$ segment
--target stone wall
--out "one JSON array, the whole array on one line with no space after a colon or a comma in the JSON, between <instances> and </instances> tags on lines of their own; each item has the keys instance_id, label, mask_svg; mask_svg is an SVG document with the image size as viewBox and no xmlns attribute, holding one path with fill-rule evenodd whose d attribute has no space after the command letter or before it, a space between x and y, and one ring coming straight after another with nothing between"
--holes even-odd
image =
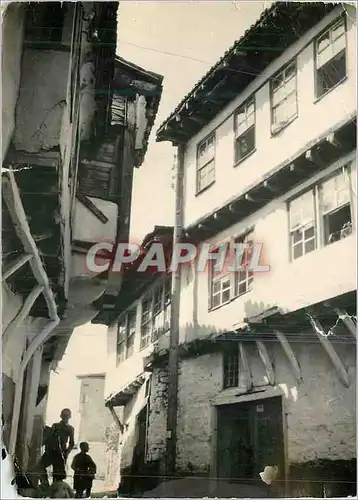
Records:
<instances>
[{"instance_id":1,"label":"stone wall","mask_svg":"<svg viewBox=\"0 0 358 500\"><path fill-rule=\"evenodd\" d=\"M152 462L160 459L165 455L166 439L166 423L167 401L167 393L168 375L166 370L162 368L158 368L153 371L151 385L149 403L148 433L147 444L147 461Z\"/></svg>"},{"instance_id":2,"label":"stone wall","mask_svg":"<svg viewBox=\"0 0 358 500\"><path fill-rule=\"evenodd\" d=\"M355 350L349 345L334 345L348 372L349 380L349 387L345 388L340 381L330 359L318 342L309 342L303 343L293 342L292 346L303 373L303 383L298 386L289 362L280 345L273 344L267 345L276 375L277 388L283 395L285 417L284 422L284 432L287 442L288 463L293 466L319 460L335 461L339 460L348 461L356 457L355 394ZM222 356L219 352L181 360L180 362L178 396L179 400L178 417L177 466L178 472L202 474L208 472L211 464L212 449L214 436L212 419L214 410L211 400L220 394L224 394L228 391L222 391ZM163 455L165 448L166 416L166 390L162 370L156 370L153 375L148 437L148 461L154 460ZM265 388L265 379L263 365L254 345L248 344L247 350L252 377L255 387Z\"/></svg>"}]
</instances>

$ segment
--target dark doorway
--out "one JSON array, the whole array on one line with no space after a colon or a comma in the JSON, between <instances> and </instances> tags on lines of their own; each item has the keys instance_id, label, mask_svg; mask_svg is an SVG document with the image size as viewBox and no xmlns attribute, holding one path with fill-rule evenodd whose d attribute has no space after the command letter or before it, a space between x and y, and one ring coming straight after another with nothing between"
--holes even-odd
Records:
<instances>
[{"instance_id":1,"label":"dark doorway","mask_svg":"<svg viewBox=\"0 0 358 500\"><path fill-rule=\"evenodd\" d=\"M282 475L284 474L284 446L282 412L282 402L281 397L269 398L242 403L219 406L217 410L217 479L233 482L256 482L263 484L258 474L262 471L266 465L278 465Z\"/></svg>"}]
</instances>

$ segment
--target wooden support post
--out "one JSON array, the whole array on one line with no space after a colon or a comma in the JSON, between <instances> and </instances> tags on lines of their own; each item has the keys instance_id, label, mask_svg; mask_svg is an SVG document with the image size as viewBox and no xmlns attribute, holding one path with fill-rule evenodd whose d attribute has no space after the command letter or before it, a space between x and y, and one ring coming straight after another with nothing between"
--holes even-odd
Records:
<instances>
[{"instance_id":1,"label":"wooden support post","mask_svg":"<svg viewBox=\"0 0 358 500\"><path fill-rule=\"evenodd\" d=\"M5 267L4 271L2 274L2 280L3 282L7 280L9 278L24 265L32 258L32 254L23 254Z\"/></svg>"},{"instance_id":2,"label":"wooden support post","mask_svg":"<svg viewBox=\"0 0 358 500\"><path fill-rule=\"evenodd\" d=\"M339 309L335 308L334 310L343 323L344 323L352 335L356 338L357 334L357 328L350 316L344 311L342 311Z\"/></svg>"},{"instance_id":3,"label":"wooden support post","mask_svg":"<svg viewBox=\"0 0 358 500\"><path fill-rule=\"evenodd\" d=\"M252 379L248 360L246 351L242 342L240 342L239 345L240 364L239 371L239 376L241 380L239 380L239 385L242 381L242 385L246 388L244 389L249 390L252 388Z\"/></svg>"},{"instance_id":4,"label":"wooden support post","mask_svg":"<svg viewBox=\"0 0 358 500\"><path fill-rule=\"evenodd\" d=\"M21 441L23 446L21 461L24 470L27 470L30 454L30 450L34 425L36 403L41 371L43 346L41 345L35 352L28 366L27 371L24 395L24 400L22 401L23 415L23 420L21 424L21 433L23 437Z\"/></svg>"},{"instance_id":5,"label":"wooden support post","mask_svg":"<svg viewBox=\"0 0 358 500\"><path fill-rule=\"evenodd\" d=\"M166 445L165 466L166 476L171 476L175 473L176 463L177 437L178 390L179 347L179 333L180 293L181 289L180 272L180 265L172 274L171 295L171 309L170 328L169 347L168 370L168 390L167 395L168 405L167 410ZM175 205L176 211L173 239L173 247L182 241L183 221L184 172L185 144L179 144L177 157L176 180Z\"/></svg>"},{"instance_id":6,"label":"wooden support post","mask_svg":"<svg viewBox=\"0 0 358 500\"><path fill-rule=\"evenodd\" d=\"M39 295L43 292L44 288L42 285L38 285L33 289L27 297L21 309L17 315L11 323L7 327L3 333L2 340L4 345L5 345L12 331L18 333L17 331L21 326L23 322L29 315L30 311Z\"/></svg>"},{"instance_id":7,"label":"wooden support post","mask_svg":"<svg viewBox=\"0 0 358 500\"><path fill-rule=\"evenodd\" d=\"M266 348L263 342L259 341L256 341L256 343L260 357L265 367L266 372L269 384L274 385L275 383L275 375L273 367Z\"/></svg>"},{"instance_id":8,"label":"wooden support post","mask_svg":"<svg viewBox=\"0 0 358 500\"><path fill-rule=\"evenodd\" d=\"M43 295L46 301L49 312L49 317L54 320L57 319L57 308L53 293L37 247L31 233L14 175L12 170L8 171L8 178L2 178L3 198L7 206L12 220L14 224L16 233L24 247L26 253L30 254L34 257L29 261L34 276L40 285L44 287Z\"/></svg>"},{"instance_id":9,"label":"wooden support post","mask_svg":"<svg viewBox=\"0 0 358 500\"><path fill-rule=\"evenodd\" d=\"M293 351L291 347L284 334L283 333L276 330L275 334L287 356L289 360L297 381L300 384L303 380L300 367Z\"/></svg>"},{"instance_id":10,"label":"wooden support post","mask_svg":"<svg viewBox=\"0 0 358 500\"><path fill-rule=\"evenodd\" d=\"M325 331L319 320L318 320L310 315L308 315L309 319L314 330L318 338L321 343L327 354L330 358L335 368L338 375L344 386L349 387L349 381L347 372L342 362L337 354L328 337L323 334Z\"/></svg>"},{"instance_id":11,"label":"wooden support post","mask_svg":"<svg viewBox=\"0 0 358 500\"><path fill-rule=\"evenodd\" d=\"M121 433L122 435L124 431L124 427L119 418L114 408L111 404L107 404L107 406L110 412L117 427Z\"/></svg>"}]
</instances>

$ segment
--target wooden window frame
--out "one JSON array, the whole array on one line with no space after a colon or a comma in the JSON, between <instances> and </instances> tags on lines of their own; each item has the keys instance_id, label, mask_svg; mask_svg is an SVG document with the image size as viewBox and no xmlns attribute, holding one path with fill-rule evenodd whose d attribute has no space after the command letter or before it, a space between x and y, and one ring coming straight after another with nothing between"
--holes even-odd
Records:
<instances>
[{"instance_id":1,"label":"wooden window frame","mask_svg":"<svg viewBox=\"0 0 358 500\"><path fill-rule=\"evenodd\" d=\"M126 358L126 338L127 322L127 318L126 314L122 315L121 315L118 321L117 330L117 350L116 354L117 362L117 366L124 362ZM121 326L123 329L123 333L121 334L120 330Z\"/></svg>"},{"instance_id":2,"label":"wooden window frame","mask_svg":"<svg viewBox=\"0 0 358 500\"><path fill-rule=\"evenodd\" d=\"M136 308L132 308L126 315L126 359L130 358L134 353L135 343L136 330L137 316L137 312ZM131 324L130 318L134 318L134 324Z\"/></svg>"},{"instance_id":3,"label":"wooden window frame","mask_svg":"<svg viewBox=\"0 0 358 500\"><path fill-rule=\"evenodd\" d=\"M149 318L143 323L143 315L142 313L141 326L141 344L140 346L141 350L146 348L150 343L156 340L170 329L171 301L171 277L167 277L156 285L143 299L142 304L146 301L150 302L151 306L150 307ZM142 334L142 324L146 325L150 324L150 332L144 336ZM160 325L158 329L155 323L157 318L162 316L162 320L160 320ZM155 302L155 297L159 290L159 301ZM159 306L157 310L154 309L157 303Z\"/></svg>"},{"instance_id":4,"label":"wooden window frame","mask_svg":"<svg viewBox=\"0 0 358 500\"><path fill-rule=\"evenodd\" d=\"M215 181L215 167L216 145L216 136L215 131L209 135L202 141L198 144L197 149L196 175L196 195L200 194L211 186ZM211 140L213 138L213 155L202 164L200 164L200 158L199 153L201 148ZM199 183L199 176L202 171L209 168L209 167L213 162L213 179L202 187Z\"/></svg>"},{"instance_id":5,"label":"wooden window frame","mask_svg":"<svg viewBox=\"0 0 358 500\"><path fill-rule=\"evenodd\" d=\"M317 234L318 233L317 228L316 205L316 191L314 186L311 187L293 198L288 202L289 230L289 234L290 256L291 260L294 261L313 251L317 248L318 241ZM312 208L313 216L312 221L307 222L303 222L299 225L293 228L291 224L292 211L291 208L293 203L300 199L309 194L311 192ZM294 255L294 247L298 247L298 244L302 244L303 251L302 254L295 258ZM297 231L302 231L302 239L298 241L294 242L294 233L297 233ZM306 244L313 240L314 242L314 247L312 250L306 251ZM305 233L311 230L313 228L314 233L312 237L305 239Z\"/></svg>"},{"instance_id":6,"label":"wooden window frame","mask_svg":"<svg viewBox=\"0 0 358 500\"><path fill-rule=\"evenodd\" d=\"M270 101L271 123L271 135L275 135L288 126L298 115L298 100L297 77L297 60L296 58L292 60L277 72L270 80ZM274 118L276 109L284 103L287 103L288 98L293 95L295 99L295 111L292 115L287 117L284 121L275 123ZM284 94L278 102L274 103L274 97L278 90L281 89L285 90L288 85L293 79L294 83L294 89L286 95L285 91ZM294 68L294 74L291 78L287 79L286 74L293 66ZM280 79L282 80L282 84L275 89L275 82Z\"/></svg>"},{"instance_id":7,"label":"wooden window frame","mask_svg":"<svg viewBox=\"0 0 358 500\"><path fill-rule=\"evenodd\" d=\"M316 101L318 101L338 86L344 81L345 81L348 75L347 56L347 32L346 17L342 15L337 19L327 28L317 36L314 42L314 53L315 75L315 93ZM344 75L331 86L325 90L320 91L319 70L336 59L344 58ZM330 57L325 63L320 66L318 66L319 53L321 53L329 47L332 48L333 43L332 36L333 30L342 23L345 31L340 37L344 37L344 48L340 51ZM319 52L318 51L318 46L320 42L328 33L329 39L329 45ZM340 38L339 36L336 40Z\"/></svg>"},{"instance_id":8,"label":"wooden window frame","mask_svg":"<svg viewBox=\"0 0 358 500\"><path fill-rule=\"evenodd\" d=\"M352 192L352 165L355 160L349 160L334 171L314 183L308 188L287 201L288 223L288 227L290 254L290 260L295 261L305 255L323 247L327 246L348 236L355 231L354 204L354 196ZM290 218L290 203L309 193L312 193L313 203L313 221L315 244L314 249L303 253L295 259L293 255L292 236L292 230ZM337 177L342 174L347 176L347 189L349 200L330 210L324 211L322 208L321 198L322 186L328 181ZM330 242L326 242L324 226L324 217L337 211L349 205L350 213L350 222L346 227L342 227L340 234L340 238ZM310 225L307 223L302 226L298 226L294 231Z\"/></svg>"},{"instance_id":9,"label":"wooden window frame","mask_svg":"<svg viewBox=\"0 0 358 500\"><path fill-rule=\"evenodd\" d=\"M256 151L256 99L255 94L248 99L235 111L234 116L234 164L235 166L239 164L243 161L249 156ZM244 139L251 134L253 134L253 144L252 148L248 150L245 154L240 157L238 157L237 153L238 149L237 144L240 139ZM237 130L238 126L237 119L238 115L242 114L243 111L245 115L245 119L242 123L246 122L247 128L239 133ZM253 124L249 125L248 121L253 114ZM248 113L249 106L253 106L253 113Z\"/></svg>"},{"instance_id":10,"label":"wooden window frame","mask_svg":"<svg viewBox=\"0 0 358 500\"><path fill-rule=\"evenodd\" d=\"M224 349L223 354L223 390L227 389L234 388L239 386L239 351L238 346L235 342L235 349Z\"/></svg>"},{"instance_id":11,"label":"wooden window frame","mask_svg":"<svg viewBox=\"0 0 358 500\"><path fill-rule=\"evenodd\" d=\"M59 2L30 2L27 6L24 29L24 46L30 48L41 50L57 50L70 52L70 49L67 45L63 44L63 34L68 6ZM53 27L51 22L55 16L58 21L58 17L54 12L50 12L51 8L55 9L58 8L62 10L61 17L61 26ZM35 10L30 14L31 9L36 9L37 8L39 13L42 11L41 19L36 23L31 23L28 16L35 15ZM58 33L58 36L54 37L52 33ZM38 36L35 36L37 30ZM46 25L48 22L51 26ZM35 7L31 4L36 4Z\"/></svg>"},{"instance_id":12,"label":"wooden window frame","mask_svg":"<svg viewBox=\"0 0 358 500\"><path fill-rule=\"evenodd\" d=\"M353 233L353 202L351 184L351 177L352 173L350 164L346 164L334 172L319 183L317 185L318 212L320 223L322 228L321 235L321 242L322 246L327 246L348 236ZM336 206L325 211L322 206L322 197L323 187L327 182L338 179L339 176L347 176L345 190L347 194L347 201L341 202L337 201L339 190L335 189L334 193L336 200ZM330 234L328 238L325 230L326 226L325 222L328 216L335 214L345 208L349 209L350 220L346 228L342 227L339 231L340 232L339 238L335 239L332 238L333 234L337 233L338 231Z\"/></svg>"},{"instance_id":13,"label":"wooden window frame","mask_svg":"<svg viewBox=\"0 0 358 500\"><path fill-rule=\"evenodd\" d=\"M215 261L210 263L209 274L209 311L218 309L252 290L252 286L254 279L253 271L247 269L239 271L229 271L225 273L222 273L218 276L214 277L214 271ZM251 229L232 239L234 243L249 243L252 241L252 237L254 233L254 229ZM214 305L213 301L214 297L220 294L222 296L224 292L229 291L229 295L228 299L219 303ZM215 283L221 283L226 281L230 284L223 289L221 286L219 291L214 293L214 287ZM244 291L240 292L239 285L245 282L246 286ZM246 250L242 257L243 259L248 260L249 255ZM240 280L240 274L245 273L245 280ZM211 252L214 253L220 250L220 245ZM229 266L233 265L230 261Z\"/></svg>"}]
</instances>

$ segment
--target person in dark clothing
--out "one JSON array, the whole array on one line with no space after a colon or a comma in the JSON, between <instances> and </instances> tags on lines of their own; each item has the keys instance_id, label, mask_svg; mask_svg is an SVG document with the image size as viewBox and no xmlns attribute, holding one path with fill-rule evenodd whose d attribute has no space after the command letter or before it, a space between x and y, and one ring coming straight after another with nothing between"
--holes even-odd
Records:
<instances>
[{"instance_id":1,"label":"person in dark clothing","mask_svg":"<svg viewBox=\"0 0 358 500\"><path fill-rule=\"evenodd\" d=\"M95 476L97 470L96 465L92 459L88 454L89 446L87 442L81 442L80 445L81 452L76 455L73 459L71 467L74 471L74 484L73 486L76 493L75 498L82 498L84 490L86 494L86 497L90 497L93 480Z\"/></svg>"},{"instance_id":2,"label":"person in dark clothing","mask_svg":"<svg viewBox=\"0 0 358 500\"><path fill-rule=\"evenodd\" d=\"M45 442L45 451L36 467L39 472L41 485L46 486L50 485L49 484L46 470L51 464L53 469L53 479L55 480L59 477L66 476L66 472L65 467L68 456L74 446L74 428L68 423L71 417L71 412L68 408L61 410L61 421L52 425Z\"/></svg>"}]
</instances>

